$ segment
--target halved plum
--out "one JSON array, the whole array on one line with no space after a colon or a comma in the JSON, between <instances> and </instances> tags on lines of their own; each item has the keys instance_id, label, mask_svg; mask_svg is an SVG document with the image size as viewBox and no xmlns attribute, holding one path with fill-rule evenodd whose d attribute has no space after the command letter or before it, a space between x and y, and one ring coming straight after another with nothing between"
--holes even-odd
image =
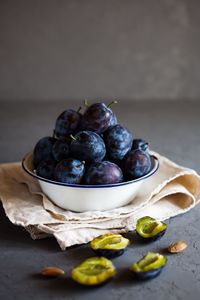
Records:
<instances>
[{"instance_id":1,"label":"halved plum","mask_svg":"<svg viewBox=\"0 0 200 300\"><path fill-rule=\"evenodd\" d=\"M131 265L130 269L138 279L143 280L151 279L157 277L161 272L165 266L167 262L167 257L158 253L150 252L148 252L142 259Z\"/></svg>"},{"instance_id":2,"label":"halved plum","mask_svg":"<svg viewBox=\"0 0 200 300\"><path fill-rule=\"evenodd\" d=\"M94 286L102 284L106 282L110 279L115 276L116 272L116 268L114 266L111 261L106 258L102 257L93 257L87 259L80 264L72 270L71 275L72 279L78 283L82 285L90 286Z\"/></svg>"},{"instance_id":3,"label":"halved plum","mask_svg":"<svg viewBox=\"0 0 200 300\"><path fill-rule=\"evenodd\" d=\"M92 241L90 244L91 247L94 252L99 256L103 256L109 258L113 258L122 255L125 251L130 242L129 241L128 239L119 234L108 233L108 234L101 235L98 237L92 240Z\"/></svg>"},{"instance_id":4,"label":"halved plum","mask_svg":"<svg viewBox=\"0 0 200 300\"><path fill-rule=\"evenodd\" d=\"M136 228L136 232L140 238L144 241L154 241L160 239L165 233L167 229L167 225L165 223L158 221L152 217L146 216L141 218L137 221Z\"/></svg>"}]
</instances>

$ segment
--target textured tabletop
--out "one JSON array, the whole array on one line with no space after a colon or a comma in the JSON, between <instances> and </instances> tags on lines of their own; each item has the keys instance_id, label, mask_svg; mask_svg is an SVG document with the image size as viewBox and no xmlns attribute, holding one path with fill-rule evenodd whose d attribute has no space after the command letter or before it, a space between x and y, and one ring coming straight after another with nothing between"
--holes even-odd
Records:
<instances>
[{"instance_id":1,"label":"textured tabletop","mask_svg":"<svg viewBox=\"0 0 200 300\"><path fill-rule=\"evenodd\" d=\"M33 241L23 229L12 225L5 216L2 207L0 212L0 299L9 300L17 299L24 300L31 299L42 300L51 299L55 300L66 299L124 299L151 300L155 299L164 300L197 300L200 296L200 204L195 208L186 214L167 221L168 227L168 233L159 241L151 244L141 245L137 240L133 231L127 235L133 242L124 255L113 260L118 272L115 279L104 286L97 288L88 288L80 287L73 283L68 276L70 269L82 260L93 255L88 245L76 246L62 252L54 239L48 239ZM200 102L174 102L167 101L163 103L147 101L149 102L131 103L123 102L115 107L115 111L119 116L119 121L131 129L135 137L142 137L149 141L153 149L168 157L176 162L194 169L200 173ZM23 102L0 102L0 162L19 161L25 153L29 151L40 137L51 134L55 119L62 110L69 107L75 108L79 104L66 102L52 103L31 102L27 103ZM161 251L172 242L178 239L184 239L188 245L186 252L176 255L168 255L168 265L161 275L156 279L145 282L137 282L131 276L128 270L131 263L137 260L148 251ZM59 279L42 279L37 274L42 267L56 265L62 267L66 272L67 276Z\"/></svg>"}]
</instances>

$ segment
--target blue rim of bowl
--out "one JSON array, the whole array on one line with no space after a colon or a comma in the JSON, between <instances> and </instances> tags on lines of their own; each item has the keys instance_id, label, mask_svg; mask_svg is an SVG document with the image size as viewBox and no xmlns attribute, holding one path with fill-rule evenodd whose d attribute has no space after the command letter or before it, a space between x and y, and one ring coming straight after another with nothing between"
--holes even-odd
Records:
<instances>
[{"instance_id":1,"label":"blue rim of bowl","mask_svg":"<svg viewBox=\"0 0 200 300\"><path fill-rule=\"evenodd\" d=\"M106 188L117 187L130 184L146 179L154 174L158 169L160 164L158 159L155 155L151 155L151 157L156 164L154 164L154 166L150 171L150 172L143 176L129 181L114 184L100 185L92 185L74 184L69 184L46 179L37 175L33 172L27 168L26 169L25 162L26 158L33 152L30 152L26 154L22 160L22 167L24 171L36 179L42 181L56 185L69 187L86 188Z\"/></svg>"}]
</instances>

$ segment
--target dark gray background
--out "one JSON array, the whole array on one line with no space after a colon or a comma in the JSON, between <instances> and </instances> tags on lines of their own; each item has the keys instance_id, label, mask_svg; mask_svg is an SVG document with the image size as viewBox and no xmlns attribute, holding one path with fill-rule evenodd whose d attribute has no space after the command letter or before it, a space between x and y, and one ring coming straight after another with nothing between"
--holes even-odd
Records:
<instances>
[{"instance_id":1,"label":"dark gray background","mask_svg":"<svg viewBox=\"0 0 200 300\"><path fill-rule=\"evenodd\" d=\"M116 98L133 100L168 99L199 99L200 93L199 79L200 75L200 20L199 16L200 4L198 0L108 0L0 0L0 100L70 100L76 100L100 98Z\"/></svg>"}]
</instances>

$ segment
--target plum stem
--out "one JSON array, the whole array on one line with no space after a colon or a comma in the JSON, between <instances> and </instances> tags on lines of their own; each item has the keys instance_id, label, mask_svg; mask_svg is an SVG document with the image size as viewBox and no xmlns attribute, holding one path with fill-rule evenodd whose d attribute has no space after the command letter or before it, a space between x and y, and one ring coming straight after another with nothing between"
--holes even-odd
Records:
<instances>
[{"instance_id":1,"label":"plum stem","mask_svg":"<svg viewBox=\"0 0 200 300\"><path fill-rule=\"evenodd\" d=\"M117 104L119 102L115 100L115 101L110 102L107 106L109 109L113 104Z\"/></svg>"},{"instance_id":2,"label":"plum stem","mask_svg":"<svg viewBox=\"0 0 200 300\"><path fill-rule=\"evenodd\" d=\"M55 131L55 130L54 128L52 136L53 138L57 138Z\"/></svg>"},{"instance_id":3,"label":"plum stem","mask_svg":"<svg viewBox=\"0 0 200 300\"><path fill-rule=\"evenodd\" d=\"M80 105L77 111L78 114L81 110L82 108Z\"/></svg>"},{"instance_id":4,"label":"plum stem","mask_svg":"<svg viewBox=\"0 0 200 300\"><path fill-rule=\"evenodd\" d=\"M70 136L71 139L76 141L76 139L71 133Z\"/></svg>"},{"instance_id":5,"label":"plum stem","mask_svg":"<svg viewBox=\"0 0 200 300\"><path fill-rule=\"evenodd\" d=\"M79 168L84 164L85 164L85 161L81 161L81 164L76 167Z\"/></svg>"},{"instance_id":6,"label":"plum stem","mask_svg":"<svg viewBox=\"0 0 200 300\"><path fill-rule=\"evenodd\" d=\"M84 104L87 108L89 106L88 101L86 98L84 101Z\"/></svg>"}]
</instances>

